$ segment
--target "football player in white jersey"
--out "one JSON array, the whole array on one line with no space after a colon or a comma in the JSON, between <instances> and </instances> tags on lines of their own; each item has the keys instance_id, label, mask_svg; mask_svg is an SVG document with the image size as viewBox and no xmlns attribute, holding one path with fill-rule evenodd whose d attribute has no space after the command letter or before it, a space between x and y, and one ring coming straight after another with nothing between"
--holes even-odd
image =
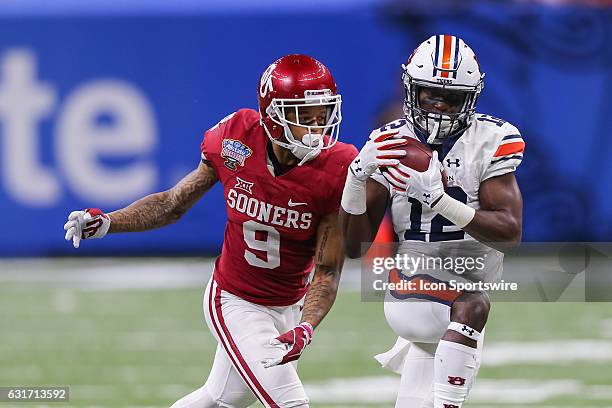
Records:
<instances>
[{"instance_id":1,"label":"football player in white jersey","mask_svg":"<svg viewBox=\"0 0 612 408\"><path fill-rule=\"evenodd\" d=\"M425 269L425 262L416 270L395 270L390 273L389 282L414 282L413 287L387 291L385 295L385 316L390 326L399 337L393 349L376 357L382 364L402 375L396 407L460 408L467 397L479 368L483 333L490 309L489 296L483 291L454 291L451 285L439 290L431 290L428 283L451 282L491 282L501 279L503 250L518 245L521 239L522 217L522 198L514 173L522 159L524 143L519 131L510 123L475 111L476 103L483 88L483 74L473 51L462 39L449 35L434 35L418 46L403 67L403 81L406 93L404 107L405 116L374 131L351 166L343 194L340 221L346 253L353 258L363 256L375 236L386 209L390 205L395 232L399 239L398 252L416 258L445 260L445 264L433 262ZM384 150L390 140L416 138L434 151L428 170L419 172L400 163L403 152ZM444 189L441 172L443 168L448 177L448 188ZM473 259L470 265L458 260Z\"/></svg>"}]
</instances>

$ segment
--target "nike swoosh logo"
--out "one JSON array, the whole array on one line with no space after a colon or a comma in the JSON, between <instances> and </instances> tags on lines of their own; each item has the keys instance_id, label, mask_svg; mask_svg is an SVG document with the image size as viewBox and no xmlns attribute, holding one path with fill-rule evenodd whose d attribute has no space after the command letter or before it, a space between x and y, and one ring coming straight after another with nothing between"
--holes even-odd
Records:
<instances>
[{"instance_id":1,"label":"nike swoosh logo","mask_svg":"<svg viewBox=\"0 0 612 408\"><path fill-rule=\"evenodd\" d=\"M289 208L290 207L293 207L302 205L306 205L308 203L302 202L292 202L291 198L288 203Z\"/></svg>"}]
</instances>

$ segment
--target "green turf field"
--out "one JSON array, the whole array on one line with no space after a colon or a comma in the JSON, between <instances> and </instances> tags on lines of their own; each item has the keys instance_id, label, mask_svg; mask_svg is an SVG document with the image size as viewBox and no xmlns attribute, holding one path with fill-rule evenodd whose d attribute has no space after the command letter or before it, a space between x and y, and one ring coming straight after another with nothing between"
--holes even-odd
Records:
<instances>
[{"instance_id":1,"label":"green turf field","mask_svg":"<svg viewBox=\"0 0 612 408\"><path fill-rule=\"evenodd\" d=\"M183 395L200 386L206 378L216 344L204 324L201 309L202 292L199 288L165 289L96 290L35 283L17 284L3 283L0 292L0 306L2 327L0 331L0 385L69 385L71 394L70 407L166 407ZM608 304L559 303L555 304L523 304L501 303L495 305L487 330L485 348L491 348L490 365L485 358L474 392L474 399L465 407L612 407L612 307ZM395 375L379 368L372 355L387 349L396 340L385 323L381 303L361 303L358 292L342 291L332 312L316 334L315 341L302 358L300 365L301 376L312 394L312 406L379 407L393 406L393 393L397 380ZM28 407L39 405L0 403L0 408L5 406ZM51 407L63 406L58 404L46 404Z\"/></svg>"}]
</instances>

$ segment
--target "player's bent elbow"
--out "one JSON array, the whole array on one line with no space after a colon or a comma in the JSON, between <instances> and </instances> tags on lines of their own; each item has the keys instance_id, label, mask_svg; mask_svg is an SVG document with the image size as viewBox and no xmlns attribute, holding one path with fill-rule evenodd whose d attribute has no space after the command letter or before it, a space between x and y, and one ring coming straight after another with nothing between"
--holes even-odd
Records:
<instances>
[{"instance_id":1,"label":"player's bent elbow","mask_svg":"<svg viewBox=\"0 0 612 408\"><path fill-rule=\"evenodd\" d=\"M521 243L522 239L522 228L521 223L517 220L512 220L509 225L508 232L510 236L509 243L512 247L513 248L517 247Z\"/></svg>"},{"instance_id":2,"label":"player's bent elbow","mask_svg":"<svg viewBox=\"0 0 612 408\"><path fill-rule=\"evenodd\" d=\"M363 255L362 252L361 244L353 241L344 239L343 242L344 251L346 256L347 257L351 259L357 259L361 257Z\"/></svg>"},{"instance_id":3,"label":"player's bent elbow","mask_svg":"<svg viewBox=\"0 0 612 408\"><path fill-rule=\"evenodd\" d=\"M522 241L522 230L521 225L517 222L512 222L506 226L504 235L503 240L500 241L500 249L503 253L511 250L519 246Z\"/></svg>"},{"instance_id":4,"label":"player's bent elbow","mask_svg":"<svg viewBox=\"0 0 612 408\"><path fill-rule=\"evenodd\" d=\"M354 247L345 243L344 248L345 256L350 259L356 259L360 257L361 255L359 250L354 248Z\"/></svg>"},{"instance_id":5,"label":"player's bent elbow","mask_svg":"<svg viewBox=\"0 0 612 408\"><path fill-rule=\"evenodd\" d=\"M341 208L339 216L339 225L342 241L342 245L344 250L345 256L351 259L356 259L362 257L369 248L369 245L363 245L363 243L373 240L373 238L369 238L371 228L368 223L367 219L363 219L364 215L358 216L349 215Z\"/></svg>"},{"instance_id":6,"label":"player's bent elbow","mask_svg":"<svg viewBox=\"0 0 612 408\"><path fill-rule=\"evenodd\" d=\"M516 248L521 244L522 240L521 232L519 230L518 234L514 235L511 240L508 241L508 249L510 250Z\"/></svg>"},{"instance_id":7,"label":"player's bent elbow","mask_svg":"<svg viewBox=\"0 0 612 408\"><path fill-rule=\"evenodd\" d=\"M353 259L357 259L362 257L366 254L369 249L371 244L366 244L366 241L352 240L347 240L343 240L344 245L344 249L346 257Z\"/></svg>"}]
</instances>

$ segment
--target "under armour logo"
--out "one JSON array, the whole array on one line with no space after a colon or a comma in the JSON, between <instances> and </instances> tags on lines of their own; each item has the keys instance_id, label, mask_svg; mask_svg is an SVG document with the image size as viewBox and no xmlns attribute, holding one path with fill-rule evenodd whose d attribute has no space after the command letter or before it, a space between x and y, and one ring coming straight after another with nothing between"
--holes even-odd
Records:
<instances>
[{"instance_id":1,"label":"under armour logo","mask_svg":"<svg viewBox=\"0 0 612 408\"><path fill-rule=\"evenodd\" d=\"M459 406L451 404L443 404L443 408L460 408Z\"/></svg>"},{"instance_id":2,"label":"under armour logo","mask_svg":"<svg viewBox=\"0 0 612 408\"><path fill-rule=\"evenodd\" d=\"M466 379L461 377L458 377L448 376L448 383L452 385L459 386L461 386L465 385Z\"/></svg>"},{"instance_id":3,"label":"under armour logo","mask_svg":"<svg viewBox=\"0 0 612 408\"><path fill-rule=\"evenodd\" d=\"M446 159L447 165L447 167L451 167L451 165L455 165L456 167L460 167L460 160L461 159L457 158L453 161L449 160L451 159Z\"/></svg>"},{"instance_id":4,"label":"under armour logo","mask_svg":"<svg viewBox=\"0 0 612 408\"><path fill-rule=\"evenodd\" d=\"M429 200L431 197L432 196L428 193L423 193L423 203L428 204L429 204Z\"/></svg>"},{"instance_id":5,"label":"under armour logo","mask_svg":"<svg viewBox=\"0 0 612 408\"><path fill-rule=\"evenodd\" d=\"M253 182L249 182L238 177L236 177L236 181L237 181L234 187L241 190L245 191L251 194L252 194L252 188L254 184Z\"/></svg>"},{"instance_id":6,"label":"under armour logo","mask_svg":"<svg viewBox=\"0 0 612 408\"><path fill-rule=\"evenodd\" d=\"M353 162L351 166L351 170L355 176L355 173L362 172L362 169L360 165L360 158L356 158Z\"/></svg>"},{"instance_id":7,"label":"under armour logo","mask_svg":"<svg viewBox=\"0 0 612 408\"><path fill-rule=\"evenodd\" d=\"M466 332L471 336L473 336L475 331L474 329L470 329L465 325L463 325L462 330L462 331Z\"/></svg>"}]
</instances>

